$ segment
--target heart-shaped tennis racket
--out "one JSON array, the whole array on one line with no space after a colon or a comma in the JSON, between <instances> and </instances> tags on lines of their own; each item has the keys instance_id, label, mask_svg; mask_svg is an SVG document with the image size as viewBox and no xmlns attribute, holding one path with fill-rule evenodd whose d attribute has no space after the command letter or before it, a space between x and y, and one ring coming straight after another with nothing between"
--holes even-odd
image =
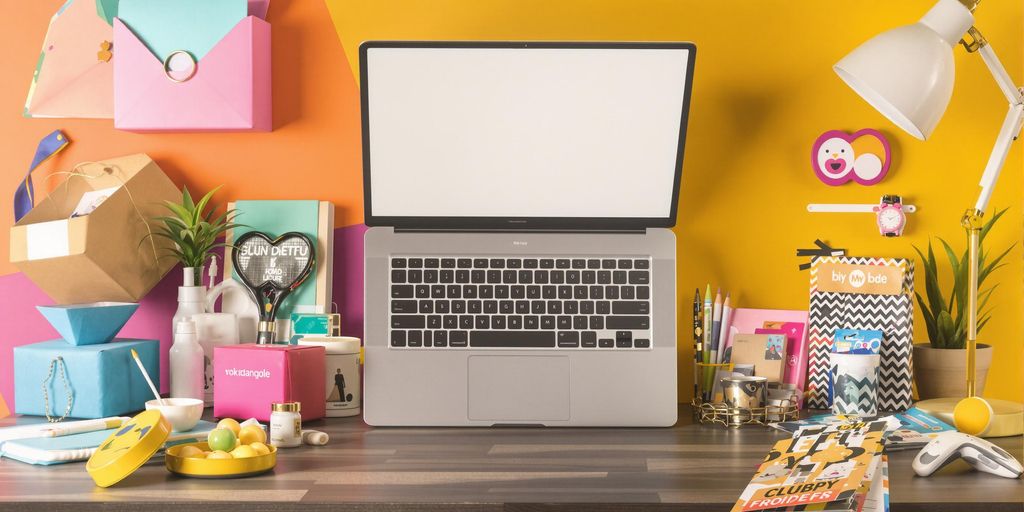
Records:
<instances>
[{"instance_id":1,"label":"heart-shaped tennis racket","mask_svg":"<svg viewBox=\"0 0 1024 512\"><path fill-rule=\"evenodd\" d=\"M238 274L260 309L257 343L264 344L274 343L275 321L278 308L288 295L302 284L312 272L315 260L314 245L310 238L301 233L295 232L286 233L274 239L261 232L250 232L238 237L231 257Z\"/></svg>"}]
</instances>

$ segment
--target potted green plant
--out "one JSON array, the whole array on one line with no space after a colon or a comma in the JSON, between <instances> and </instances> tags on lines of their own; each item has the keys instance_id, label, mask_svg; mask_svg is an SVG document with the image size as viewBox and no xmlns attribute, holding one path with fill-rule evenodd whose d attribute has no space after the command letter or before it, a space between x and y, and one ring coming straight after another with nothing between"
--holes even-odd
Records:
<instances>
[{"instance_id":1,"label":"potted green plant","mask_svg":"<svg viewBox=\"0 0 1024 512\"><path fill-rule=\"evenodd\" d=\"M211 190L196 203L187 188L183 187L181 203L165 201L164 206L171 214L156 218L162 224L151 234L169 239L174 244L168 255L178 260L184 268L186 286L202 286L202 268L211 256L214 250L228 245L218 240L229 230L241 226L233 222L236 214L235 210L227 210L219 215L214 215L217 209L215 205L210 204L212 197L220 187Z\"/></svg>"},{"instance_id":2,"label":"potted green plant","mask_svg":"<svg viewBox=\"0 0 1024 512\"><path fill-rule=\"evenodd\" d=\"M966 396L966 356L965 351L967 336L969 277L968 253L966 249L958 256L949 243L939 238L950 267L952 286L945 294L940 283L939 265L930 239L926 254L914 246L924 264L925 278L925 294L915 293L925 322L929 343L915 344L913 354L914 375L920 399ZM1005 265L1002 261L1014 246L1012 245L993 259L984 249L984 239L1001 216L1005 213L1005 209L996 213L986 222L980 235L981 242L979 263L978 326L979 334L990 320L994 307L989 302L999 284L986 286L986 279L996 270ZM992 346L979 343L977 353L977 394L982 394L993 353Z\"/></svg>"}]
</instances>

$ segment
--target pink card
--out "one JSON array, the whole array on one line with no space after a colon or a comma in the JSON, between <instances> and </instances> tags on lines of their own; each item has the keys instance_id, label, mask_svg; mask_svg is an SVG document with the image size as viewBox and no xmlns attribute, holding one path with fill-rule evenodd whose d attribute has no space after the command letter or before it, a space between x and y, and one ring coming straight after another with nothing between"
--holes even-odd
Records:
<instances>
[{"instance_id":1,"label":"pink card","mask_svg":"<svg viewBox=\"0 0 1024 512\"><path fill-rule=\"evenodd\" d=\"M783 383L794 384L798 389L803 390L806 378L807 356L807 344L804 336L805 324L797 322L765 322L766 328L755 329L755 334L784 334L787 339L786 356L787 358Z\"/></svg>"},{"instance_id":2,"label":"pink card","mask_svg":"<svg viewBox=\"0 0 1024 512\"><path fill-rule=\"evenodd\" d=\"M803 390L806 383L806 372L808 356L807 351L807 334L808 311L756 309L739 308L733 311L730 324L728 328L727 349L731 347L733 339L736 334L752 334L757 333L759 329L774 328L787 336L787 371L783 382L795 384L799 389Z\"/></svg>"}]
</instances>

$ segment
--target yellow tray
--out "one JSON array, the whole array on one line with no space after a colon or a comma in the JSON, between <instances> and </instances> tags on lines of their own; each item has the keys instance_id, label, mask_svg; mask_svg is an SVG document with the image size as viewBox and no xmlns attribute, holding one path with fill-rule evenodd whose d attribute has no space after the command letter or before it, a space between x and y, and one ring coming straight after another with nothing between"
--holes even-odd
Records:
<instances>
[{"instance_id":1,"label":"yellow tray","mask_svg":"<svg viewBox=\"0 0 1024 512\"><path fill-rule=\"evenodd\" d=\"M270 453L253 457L234 459L210 459L182 458L177 455L184 446L194 446L205 451L210 451L207 443L201 442L174 446L165 451L165 465L170 472L180 475L197 478L239 478L257 475L271 470L275 467L277 448L268 444Z\"/></svg>"}]
</instances>

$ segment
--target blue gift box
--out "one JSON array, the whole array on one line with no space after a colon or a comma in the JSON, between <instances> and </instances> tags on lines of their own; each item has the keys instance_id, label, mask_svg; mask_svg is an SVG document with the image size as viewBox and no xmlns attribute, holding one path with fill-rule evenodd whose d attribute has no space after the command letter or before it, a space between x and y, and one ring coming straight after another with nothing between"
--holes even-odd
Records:
<instances>
[{"instance_id":1,"label":"blue gift box","mask_svg":"<svg viewBox=\"0 0 1024 512\"><path fill-rule=\"evenodd\" d=\"M66 370L67 384L72 397L72 406L69 417L91 419L123 415L144 409L147 400L154 398L130 352L134 348L154 383L159 389L159 342L155 340L138 340L116 339L111 343L92 345L72 346L61 339L14 347L14 374L16 413L41 416L46 414L43 388L44 384L49 398L49 416L62 417L67 407L68 393L61 375L63 366ZM54 363L54 374L48 378L51 365L60 357L64 365Z\"/></svg>"}]
</instances>

